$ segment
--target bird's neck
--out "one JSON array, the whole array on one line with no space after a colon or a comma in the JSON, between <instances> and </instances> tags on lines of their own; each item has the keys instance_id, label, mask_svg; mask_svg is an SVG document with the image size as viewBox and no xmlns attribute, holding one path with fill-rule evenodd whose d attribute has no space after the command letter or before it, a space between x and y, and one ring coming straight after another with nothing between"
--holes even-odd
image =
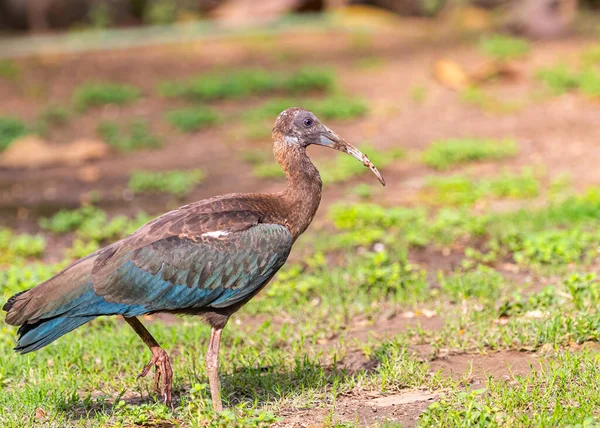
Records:
<instances>
[{"instance_id":1,"label":"bird's neck","mask_svg":"<svg viewBox=\"0 0 600 428\"><path fill-rule=\"evenodd\" d=\"M290 230L295 239L306 230L312 221L320 203L322 190L322 182L318 171L306 153L305 148L293 146L288 148L282 152L275 152L275 156L285 173L287 178L287 185L282 194L282 199L284 204L285 220L286 225Z\"/></svg>"}]
</instances>

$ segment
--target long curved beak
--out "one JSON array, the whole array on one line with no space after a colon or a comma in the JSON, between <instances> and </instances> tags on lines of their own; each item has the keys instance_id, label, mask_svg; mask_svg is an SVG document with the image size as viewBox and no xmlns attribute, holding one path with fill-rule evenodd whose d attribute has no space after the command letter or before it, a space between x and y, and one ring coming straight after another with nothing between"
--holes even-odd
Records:
<instances>
[{"instance_id":1,"label":"long curved beak","mask_svg":"<svg viewBox=\"0 0 600 428\"><path fill-rule=\"evenodd\" d=\"M343 152L356 158L372 171L383 186L387 185L386 184L384 179L373 163L369 160L367 156L330 129L325 126L324 125L325 131L321 134L319 142L314 144L321 145L327 147Z\"/></svg>"}]
</instances>

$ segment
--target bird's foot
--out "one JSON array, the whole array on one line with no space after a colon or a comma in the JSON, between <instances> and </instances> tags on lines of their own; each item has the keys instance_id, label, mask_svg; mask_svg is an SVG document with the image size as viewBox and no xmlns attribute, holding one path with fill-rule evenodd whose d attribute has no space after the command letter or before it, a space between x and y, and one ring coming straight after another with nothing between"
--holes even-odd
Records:
<instances>
[{"instance_id":1,"label":"bird's foot","mask_svg":"<svg viewBox=\"0 0 600 428\"><path fill-rule=\"evenodd\" d=\"M172 408L172 379L173 373L168 354L161 348L152 348L152 358L148 364L144 366L142 371L137 378L145 377L153 366L155 367L155 390L157 394L163 396L166 405Z\"/></svg>"}]
</instances>

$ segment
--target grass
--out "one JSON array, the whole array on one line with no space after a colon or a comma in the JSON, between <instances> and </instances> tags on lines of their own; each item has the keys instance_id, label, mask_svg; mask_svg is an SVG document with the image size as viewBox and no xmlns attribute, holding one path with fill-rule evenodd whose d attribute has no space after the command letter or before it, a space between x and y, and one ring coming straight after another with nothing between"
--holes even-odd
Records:
<instances>
[{"instance_id":1,"label":"grass","mask_svg":"<svg viewBox=\"0 0 600 428\"><path fill-rule=\"evenodd\" d=\"M564 64L558 64L552 67L542 69L537 72L537 77L553 94L558 95L577 89L579 86L579 76L568 68L568 66Z\"/></svg>"},{"instance_id":2,"label":"grass","mask_svg":"<svg viewBox=\"0 0 600 428\"><path fill-rule=\"evenodd\" d=\"M21 261L24 258L40 258L44 253L46 245L46 241L44 237L39 235L19 234L14 234L10 229L0 229L0 265L3 266Z\"/></svg>"},{"instance_id":3,"label":"grass","mask_svg":"<svg viewBox=\"0 0 600 428\"><path fill-rule=\"evenodd\" d=\"M477 138L453 138L455 139L442 140L432 143L427 150L423 152L422 159L425 164L438 170L447 170L453 167L466 163L502 159L514 156L518 153L518 148L516 142L510 139L500 140Z\"/></svg>"},{"instance_id":4,"label":"grass","mask_svg":"<svg viewBox=\"0 0 600 428\"><path fill-rule=\"evenodd\" d=\"M106 212L92 205L88 205L74 210L63 210L48 218L44 217L39 219L39 224L42 229L57 234L65 234L71 232L75 232L75 237L81 241L78 245L85 244L92 242L98 245L106 243L107 241L120 239L134 231L150 219L145 213L141 212L134 218L130 219L124 216L116 216L110 219Z\"/></svg>"},{"instance_id":5,"label":"grass","mask_svg":"<svg viewBox=\"0 0 600 428\"><path fill-rule=\"evenodd\" d=\"M6 149L12 142L18 138L28 134L28 129L26 124L17 118L9 116L0 116L0 152Z\"/></svg>"},{"instance_id":6,"label":"grass","mask_svg":"<svg viewBox=\"0 0 600 428\"><path fill-rule=\"evenodd\" d=\"M301 407L308 413L316 405L329 416L330 425L357 426L355 415L341 415L333 410L338 400L355 400L363 405L362 397L403 393L407 388L437 392L440 398L428 404L417 422L421 426L539 426L586 420L596 422L594 410L598 399L592 391L598 377L598 353L578 350L576 345L599 339L600 281L586 269L586 254L593 258L599 238L595 227L600 210L600 189L591 189L586 193L555 200L545 206L514 211L473 213L467 210L444 207L434 211L422 206L402 208L368 204L336 205L330 208L328 225L306 236L310 251L300 261L290 261L262 293L233 318L224 335L221 358L221 380L227 411L218 415L210 410L206 373L201 361L208 342L209 328L193 317L174 324L153 323L148 326L161 345L174 356L176 398L174 410L154 401L151 379L136 380L136 375L150 353L129 327L114 319L100 319L77 330L43 350L24 357L13 356L14 328L0 328L0 355L7 356L0 371L0 422L6 426L40 423L63 426L86 425L181 424L219 426L266 426L287 420L279 415ZM490 360L498 350L547 350L535 358L524 355L535 367L523 376L511 375L509 381L487 376L478 390L469 387L469 373L451 379L411 353L416 344L429 346L433 359L440 353L487 353ZM98 207L88 206L72 211L64 211L39 222L47 234L76 234L70 255L90 250L89 244L110 242L138 226L144 219L110 218ZM418 325L399 330L388 340L375 335L358 340L348 325L368 331L384 321L389 309L417 315L426 309L443 317L442 325L431 330ZM38 283L65 265L19 260L0 272L0 296L5 297ZM548 264L558 266L575 265L577 272L563 271L552 285L532 291L507 279L495 264L500 261L527 266ZM415 248L462 247L477 246L463 255L474 264L450 269L418 265L410 254ZM374 364L372 369L345 370L344 365L350 349ZM9 231L0 235L0 247L19 237ZM439 286L432 287L428 272L437 275ZM372 324L360 328L356 320L366 320ZM126 397L143 393L141 402ZM245 324L251 318L263 320L256 324ZM34 248L29 242L14 248ZM581 404L569 407L572 399Z\"/></svg>"},{"instance_id":7,"label":"grass","mask_svg":"<svg viewBox=\"0 0 600 428\"><path fill-rule=\"evenodd\" d=\"M423 86L412 86L409 90L409 94L412 101L417 104L422 104L426 101L427 95L427 88Z\"/></svg>"},{"instance_id":8,"label":"grass","mask_svg":"<svg viewBox=\"0 0 600 428\"><path fill-rule=\"evenodd\" d=\"M326 91L332 89L335 83L335 75L333 71L327 68L308 67L300 69L291 73L286 73L256 69L246 69L203 75L185 82L165 82L159 85L158 92L161 96L170 97L180 97L193 100L208 101L220 99L242 98L254 95L282 92L294 94L309 91Z\"/></svg>"},{"instance_id":9,"label":"grass","mask_svg":"<svg viewBox=\"0 0 600 428\"><path fill-rule=\"evenodd\" d=\"M549 89L552 94L559 95L572 91L577 91L582 94L589 97L596 98L600 97L600 72L590 66L585 67L582 71L574 71L564 64L557 64L555 66L539 70L536 77Z\"/></svg>"},{"instance_id":10,"label":"grass","mask_svg":"<svg viewBox=\"0 0 600 428\"><path fill-rule=\"evenodd\" d=\"M523 199L535 197L539 195L541 185L539 181L530 170L525 170L518 174L506 172L495 177L487 178L476 178L463 175L455 175L444 177L433 177L428 179L424 193L424 200L437 205L470 205L484 198L502 198Z\"/></svg>"},{"instance_id":11,"label":"grass","mask_svg":"<svg viewBox=\"0 0 600 428\"><path fill-rule=\"evenodd\" d=\"M14 62L10 60L0 60L0 78L8 80L16 80L20 77L21 73L21 69Z\"/></svg>"},{"instance_id":12,"label":"grass","mask_svg":"<svg viewBox=\"0 0 600 428\"><path fill-rule=\"evenodd\" d=\"M121 84L109 82L87 82L76 88L72 96L72 102L74 107L80 111L86 111L91 108L99 106L110 105L116 105L123 106L131 103L137 100L141 95L140 90L132 85Z\"/></svg>"},{"instance_id":13,"label":"grass","mask_svg":"<svg viewBox=\"0 0 600 428\"><path fill-rule=\"evenodd\" d=\"M113 121L103 121L98 124L97 128L97 132L105 142L117 150L123 152L132 152L137 150L152 149L157 148L161 146L161 142L160 138L153 134L149 128L148 122L144 120L138 119L123 125Z\"/></svg>"},{"instance_id":14,"label":"grass","mask_svg":"<svg viewBox=\"0 0 600 428\"><path fill-rule=\"evenodd\" d=\"M497 61L506 61L520 58L527 54L531 48L530 43L524 39L497 34L492 36L484 37L480 42L480 50L486 55Z\"/></svg>"},{"instance_id":15,"label":"grass","mask_svg":"<svg viewBox=\"0 0 600 428\"><path fill-rule=\"evenodd\" d=\"M61 127L66 125L69 123L72 116L72 113L70 109L62 105L56 104L52 104L44 108L40 114L39 118L44 124Z\"/></svg>"},{"instance_id":16,"label":"grass","mask_svg":"<svg viewBox=\"0 0 600 428\"><path fill-rule=\"evenodd\" d=\"M523 107L523 102L513 101L503 101L488 93L483 89L477 86L469 86L461 91L460 96L461 101L467 104L473 105L486 112L498 114L507 114L514 113Z\"/></svg>"},{"instance_id":17,"label":"grass","mask_svg":"<svg viewBox=\"0 0 600 428\"><path fill-rule=\"evenodd\" d=\"M190 192L195 186L203 181L206 175L203 170L197 169L196 170L184 171L177 170L171 171L154 172L150 171L134 171L130 177L128 187L135 193L168 193L178 196L182 196Z\"/></svg>"},{"instance_id":18,"label":"grass","mask_svg":"<svg viewBox=\"0 0 600 428\"><path fill-rule=\"evenodd\" d=\"M218 113L213 108L201 106L203 107L194 107L175 110L166 113L166 118L174 127L183 132L195 132L211 126L217 123L219 119Z\"/></svg>"}]
</instances>

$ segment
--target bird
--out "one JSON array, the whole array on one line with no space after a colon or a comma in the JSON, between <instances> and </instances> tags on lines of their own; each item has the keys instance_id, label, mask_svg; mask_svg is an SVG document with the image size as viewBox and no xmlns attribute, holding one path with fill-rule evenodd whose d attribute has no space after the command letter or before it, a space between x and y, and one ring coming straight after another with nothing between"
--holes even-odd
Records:
<instances>
[{"instance_id":1,"label":"bird","mask_svg":"<svg viewBox=\"0 0 600 428\"><path fill-rule=\"evenodd\" d=\"M12 296L3 307L6 324L19 326L16 352L23 354L39 350L67 333L100 316L121 316L149 348L152 357L137 377L145 377L154 366L155 391L172 407L172 383L173 371L169 356L137 317L155 313L199 316L212 328L205 357L213 410L223 410L218 373L221 334L230 317L259 292L285 263L296 240L308 228L316 213L322 196L322 182L318 171L306 153L306 148L311 145L325 146L355 157L374 173L384 187L386 181L367 156L319 121L311 111L292 106L279 114L272 131L274 157L286 174L287 186L280 193L236 193L212 197L180 207L149 222L125 238L76 261L53 277L30 289Z\"/></svg>"}]
</instances>

